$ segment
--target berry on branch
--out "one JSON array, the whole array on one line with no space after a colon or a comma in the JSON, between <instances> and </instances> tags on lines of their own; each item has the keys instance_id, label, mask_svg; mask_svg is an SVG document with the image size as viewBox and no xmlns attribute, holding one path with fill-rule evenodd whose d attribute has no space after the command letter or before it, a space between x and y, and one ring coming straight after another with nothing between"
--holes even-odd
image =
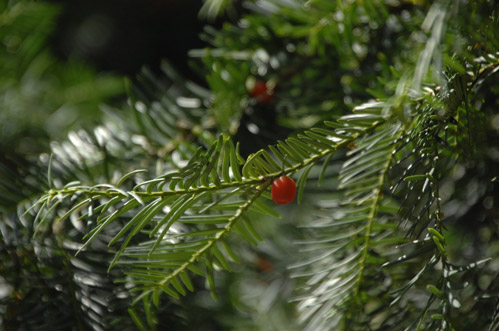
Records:
<instances>
[{"instance_id":1,"label":"berry on branch","mask_svg":"<svg viewBox=\"0 0 499 331\"><path fill-rule=\"evenodd\" d=\"M263 104L268 104L272 101L273 97L273 90L268 86L266 82L258 80L259 81L256 81L253 87L250 92L251 95L258 103Z\"/></svg>"},{"instance_id":2,"label":"berry on branch","mask_svg":"<svg viewBox=\"0 0 499 331\"><path fill-rule=\"evenodd\" d=\"M296 194L297 189L294 180L286 176L282 176L276 179L272 185L271 192L272 197L273 201L279 204L287 204L293 201Z\"/></svg>"}]
</instances>

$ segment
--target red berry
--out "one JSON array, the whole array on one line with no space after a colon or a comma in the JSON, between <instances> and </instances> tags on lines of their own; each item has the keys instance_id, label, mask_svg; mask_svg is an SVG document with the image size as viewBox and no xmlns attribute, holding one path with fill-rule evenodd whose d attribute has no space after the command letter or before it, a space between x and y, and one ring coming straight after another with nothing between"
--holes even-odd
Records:
<instances>
[{"instance_id":1,"label":"red berry","mask_svg":"<svg viewBox=\"0 0 499 331\"><path fill-rule=\"evenodd\" d=\"M256 81L254 86L251 91L251 96L257 100L260 104L268 104L272 101L273 97L273 90L269 89L266 83L262 81Z\"/></svg>"},{"instance_id":2,"label":"red berry","mask_svg":"<svg viewBox=\"0 0 499 331\"><path fill-rule=\"evenodd\" d=\"M256 261L256 265L259 270L263 272L267 272L272 270L273 266L272 262L267 259L263 257L258 257Z\"/></svg>"},{"instance_id":3,"label":"red berry","mask_svg":"<svg viewBox=\"0 0 499 331\"><path fill-rule=\"evenodd\" d=\"M297 189L294 180L286 176L282 176L276 179L272 185L271 192L272 197L273 201L279 204L287 204L293 201L296 194Z\"/></svg>"}]
</instances>

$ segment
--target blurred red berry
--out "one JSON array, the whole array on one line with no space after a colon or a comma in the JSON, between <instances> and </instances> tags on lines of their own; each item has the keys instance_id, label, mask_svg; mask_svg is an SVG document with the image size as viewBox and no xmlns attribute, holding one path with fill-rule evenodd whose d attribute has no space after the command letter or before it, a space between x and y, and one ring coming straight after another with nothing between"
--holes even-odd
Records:
<instances>
[{"instance_id":1,"label":"blurred red berry","mask_svg":"<svg viewBox=\"0 0 499 331\"><path fill-rule=\"evenodd\" d=\"M272 101L273 97L273 93L272 89L270 89L264 81L256 81L255 84L250 93L251 95L258 103L263 104L268 104Z\"/></svg>"}]
</instances>

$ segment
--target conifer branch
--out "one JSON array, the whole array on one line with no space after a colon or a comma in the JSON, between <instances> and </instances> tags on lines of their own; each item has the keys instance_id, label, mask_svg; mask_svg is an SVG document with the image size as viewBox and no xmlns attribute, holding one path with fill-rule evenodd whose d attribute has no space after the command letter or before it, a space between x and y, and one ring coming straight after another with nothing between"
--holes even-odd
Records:
<instances>
[{"instance_id":1,"label":"conifer branch","mask_svg":"<svg viewBox=\"0 0 499 331\"><path fill-rule=\"evenodd\" d=\"M353 297L358 297L365 271L368 255L371 248L370 244L374 223L377 219L378 209L382 199L383 190L386 185L386 182L389 170L395 156L395 152L397 148L397 144L392 144L391 148L387 154L381 171L378 175L378 180L374 194L375 198L369 208L369 212L367 216L367 222L363 245L359 262L359 267L358 278L354 287L353 288ZM402 126L397 132L394 138L395 141L399 140L406 132Z\"/></svg>"},{"instance_id":2,"label":"conifer branch","mask_svg":"<svg viewBox=\"0 0 499 331\"><path fill-rule=\"evenodd\" d=\"M239 207L234 215L228 220L227 224L210 239L201 248L194 252L190 258L180 266L172 271L156 283L155 287L160 288L160 289L169 283L170 281L184 272L193 264L199 261L200 257L209 250L222 238L230 233L234 224L238 221L254 202L268 187L272 182L268 180L263 184L260 187L244 204ZM152 293L153 289L148 290L142 295L134 300L135 304L145 295Z\"/></svg>"}]
</instances>

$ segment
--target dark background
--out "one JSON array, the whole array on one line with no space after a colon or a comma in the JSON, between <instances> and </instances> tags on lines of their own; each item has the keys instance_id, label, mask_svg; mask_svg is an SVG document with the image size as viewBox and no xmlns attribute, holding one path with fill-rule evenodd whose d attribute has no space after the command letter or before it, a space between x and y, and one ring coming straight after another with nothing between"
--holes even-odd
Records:
<instances>
[{"instance_id":1,"label":"dark background","mask_svg":"<svg viewBox=\"0 0 499 331\"><path fill-rule=\"evenodd\" d=\"M72 1L52 0L63 8L52 39L52 45L57 55L62 59L75 58L90 63L100 70L133 76L145 65L156 71L159 66L161 59L167 59L179 70L190 78L199 80L187 64L187 52L191 49L202 48L208 45L198 37L207 22L199 19L198 14L203 2L199 0L111 0L107 1L93 0L76 0ZM218 28L227 17L222 17L210 23Z\"/></svg>"}]
</instances>

